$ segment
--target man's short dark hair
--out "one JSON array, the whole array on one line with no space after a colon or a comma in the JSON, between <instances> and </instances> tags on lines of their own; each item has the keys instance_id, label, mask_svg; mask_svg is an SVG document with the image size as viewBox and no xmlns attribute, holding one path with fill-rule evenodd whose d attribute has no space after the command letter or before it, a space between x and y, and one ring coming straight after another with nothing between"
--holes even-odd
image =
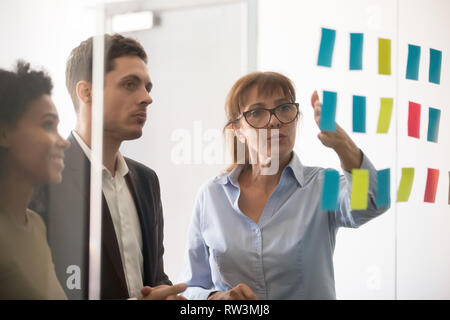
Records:
<instances>
[{"instance_id":1,"label":"man's short dark hair","mask_svg":"<svg viewBox=\"0 0 450 320\"><path fill-rule=\"evenodd\" d=\"M16 65L15 71L9 71L0 69L0 125L13 126L17 123L18 120L28 108L32 101L46 94L50 95L53 88L53 85L51 79L46 72L33 70L30 69L30 64L23 61L18 61Z\"/></svg>"},{"instance_id":2,"label":"man's short dark hair","mask_svg":"<svg viewBox=\"0 0 450 320\"><path fill-rule=\"evenodd\" d=\"M79 106L76 91L76 86L79 81L85 81L92 82L93 50L93 37L91 37L80 43L80 45L73 49L68 59L66 66L66 85L74 105L76 113L78 113ZM104 73L106 74L114 69L114 59L125 56L136 56L143 60L147 64L147 55L142 45L134 39L117 34L111 35L105 34L104 42L105 46L105 62Z\"/></svg>"}]
</instances>

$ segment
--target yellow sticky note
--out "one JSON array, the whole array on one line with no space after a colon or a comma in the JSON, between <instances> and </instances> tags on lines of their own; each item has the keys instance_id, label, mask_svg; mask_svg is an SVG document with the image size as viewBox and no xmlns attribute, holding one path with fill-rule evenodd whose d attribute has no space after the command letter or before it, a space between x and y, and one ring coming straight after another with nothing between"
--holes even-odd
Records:
<instances>
[{"instance_id":1,"label":"yellow sticky note","mask_svg":"<svg viewBox=\"0 0 450 320\"><path fill-rule=\"evenodd\" d=\"M381 98L380 105L380 109L377 128L377 133L387 133L389 129L390 125L391 118L393 106L393 98Z\"/></svg>"},{"instance_id":2,"label":"yellow sticky note","mask_svg":"<svg viewBox=\"0 0 450 320\"><path fill-rule=\"evenodd\" d=\"M397 194L397 202L407 202L409 198L411 191L414 178L414 168L402 168L402 174L399 188Z\"/></svg>"},{"instance_id":3,"label":"yellow sticky note","mask_svg":"<svg viewBox=\"0 0 450 320\"><path fill-rule=\"evenodd\" d=\"M379 51L378 68L379 74L388 75L392 74L391 73L391 41L392 40L388 39L378 38Z\"/></svg>"},{"instance_id":4,"label":"yellow sticky note","mask_svg":"<svg viewBox=\"0 0 450 320\"><path fill-rule=\"evenodd\" d=\"M363 210L367 208L368 197L369 179L369 171L365 169L352 169L352 181L351 204L351 209L356 210Z\"/></svg>"}]
</instances>

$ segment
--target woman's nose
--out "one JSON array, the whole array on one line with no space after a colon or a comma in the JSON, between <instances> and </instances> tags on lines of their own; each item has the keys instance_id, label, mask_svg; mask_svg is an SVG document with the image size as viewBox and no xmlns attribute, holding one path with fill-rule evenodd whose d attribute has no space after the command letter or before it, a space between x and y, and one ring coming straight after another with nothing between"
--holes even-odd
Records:
<instances>
[{"instance_id":1,"label":"woman's nose","mask_svg":"<svg viewBox=\"0 0 450 320\"><path fill-rule=\"evenodd\" d=\"M71 145L70 141L67 140L63 138L59 135L58 136L58 146L65 150L67 150Z\"/></svg>"},{"instance_id":2,"label":"woman's nose","mask_svg":"<svg viewBox=\"0 0 450 320\"><path fill-rule=\"evenodd\" d=\"M269 120L268 128L279 128L281 127L281 123L275 115L276 114L271 114L271 118Z\"/></svg>"}]
</instances>

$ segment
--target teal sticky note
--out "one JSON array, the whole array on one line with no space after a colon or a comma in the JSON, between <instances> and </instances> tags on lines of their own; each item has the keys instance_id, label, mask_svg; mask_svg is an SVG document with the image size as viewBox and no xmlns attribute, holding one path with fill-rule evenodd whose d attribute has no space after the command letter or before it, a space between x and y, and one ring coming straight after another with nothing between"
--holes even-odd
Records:
<instances>
[{"instance_id":1,"label":"teal sticky note","mask_svg":"<svg viewBox=\"0 0 450 320\"><path fill-rule=\"evenodd\" d=\"M390 194L390 169L383 169L385 170L381 170L377 171L377 183L376 200L376 204L377 208L379 208L384 207L389 205L391 201Z\"/></svg>"},{"instance_id":2,"label":"teal sticky note","mask_svg":"<svg viewBox=\"0 0 450 320\"><path fill-rule=\"evenodd\" d=\"M428 129L427 140L433 142L438 142L438 138L439 126L441 110L433 108L429 108L429 116Z\"/></svg>"},{"instance_id":3,"label":"teal sticky note","mask_svg":"<svg viewBox=\"0 0 450 320\"><path fill-rule=\"evenodd\" d=\"M414 80L418 80L419 68L421 48L421 46L411 45L412 44L408 45L408 56L407 65L406 78L409 79Z\"/></svg>"},{"instance_id":4,"label":"teal sticky note","mask_svg":"<svg viewBox=\"0 0 450 320\"><path fill-rule=\"evenodd\" d=\"M364 96L355 96L354 94L353 99L353 132L366 132L366 97Z\"/></svg>"},{"instance_id":5,"label":"teal sticky note","mask_svg":"<svg viewBox=\"0 0 450 320\"><path fill-rule=\"evenodd\" d=\"M336 210L337 208L339 188L339 175L338 171L331 169L327 169L323 171L324 175L321 204L322 210Z\"/></svg>"},{"instance_id":6,"label":"teal sticky note","mask_svg":"<svg viewBox=\"0 0 450 320\"><path fill-rule=\"evenodd\" d=\"M322 28L321 41L319 51L318 60L317 64L320 66L331 67L332 61L333 52L336 34L336 31L332 29Z\"/></svg>"},{"instance_id":7,"label":"teal sticky note","mask_svg":"<svg viewBox=\"0 0 450 320\"><path fill-rule=\"evenodd\" d=\"M429 82L435 83L436 84L440 84L441 67L442 57L442 52L438 50L432 49L430 49L430 55L429 76Z\"/></svg>"},{"instance_id":8,"label":"teal sticky note","mask_svg":"<svg viewBox=\"0 0 450 320\"><path fill-rule=\"evenodd\" d=\"M323 101L319 126L322 131L336 131L336 126L335 119L336 113L337 93L329 91L323 91Z\"/></svg>"},{"instance_id":9,"label":"teal sticky note","mask_svg":"<svg viewBox=\"0 0 450 320\"><path fill-rule=\"evenodd\" d=\"M361 33L351 33L350 36L350 70L362 70L362 66L363 46L363 39L364 35Z\"/></svg>"}]
</instances>

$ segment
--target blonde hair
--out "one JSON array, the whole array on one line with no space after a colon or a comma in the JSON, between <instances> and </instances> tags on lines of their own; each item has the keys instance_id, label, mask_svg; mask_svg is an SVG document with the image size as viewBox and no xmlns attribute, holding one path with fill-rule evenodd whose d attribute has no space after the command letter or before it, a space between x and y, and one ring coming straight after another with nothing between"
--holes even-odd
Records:
<instances>
[{"instance_id":1,"label":"blonde hair","mask_svg":"<svg viewBox=\"0 0 450 320\"><path fill-rule=\"evenodd\" d=\"M235 126L239 122L235 120L243 113L241 109L245 103L247 93L254 87L256 87L258 95L267 96L271 96L277 91L281 90L286 97L293 102L295 102L296 96L294 87L291 80L282 74L275 72L253 72L242 77L233 85L228 94L226 100L225 109L228 122L223 129L227 146L231 157L231 163L225 170L230 171L239 164L249 164L249 154L247 145L239 141L233 129L233 125ZM245 150L244 156L237 150L241 150Z\"/></svg>"}]
</instances>

